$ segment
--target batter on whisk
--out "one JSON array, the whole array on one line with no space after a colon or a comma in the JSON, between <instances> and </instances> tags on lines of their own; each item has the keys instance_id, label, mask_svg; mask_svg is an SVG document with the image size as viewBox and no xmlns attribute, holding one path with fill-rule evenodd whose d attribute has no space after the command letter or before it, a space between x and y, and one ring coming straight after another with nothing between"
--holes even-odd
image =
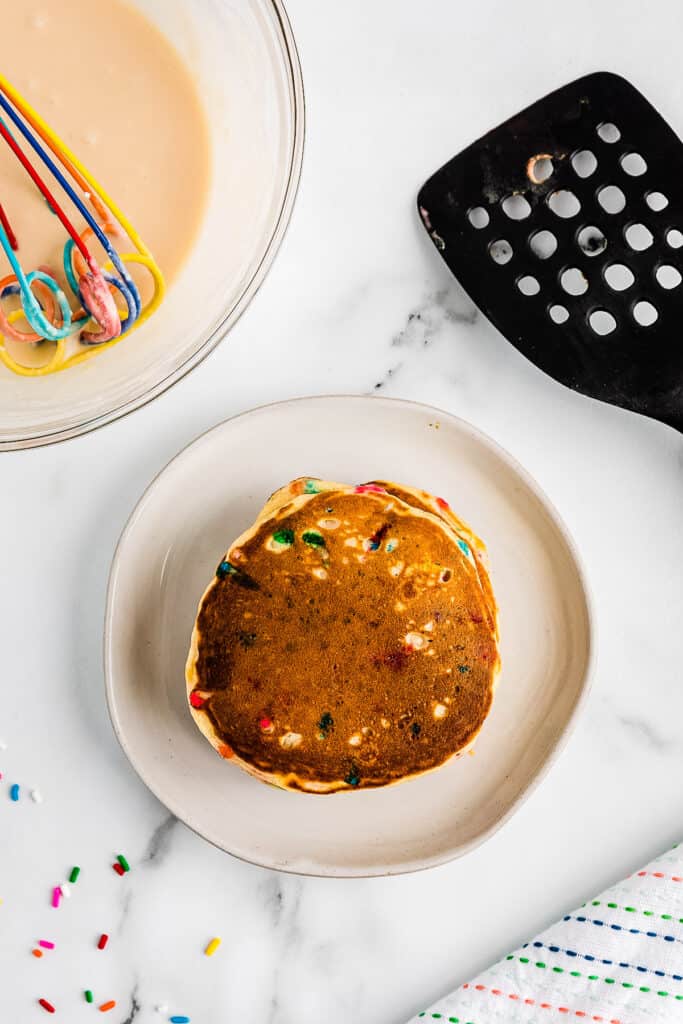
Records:
<instances>
[{"instance_id":1,"label":"batter on whisk","mask_svg":"<svg viewBox=\"0 0 683 1024\"><path fill-rule=\"evenodd\" d=\"M161 299L165 282L173 280L190 249L202 218L210 171L209 135L205 113L187 67L168 41L137 10L120 0L94 4L88 0L42 0L36 5L15 4L3 14L3 38L8 42L0 58L0 207L0 312L0 358L13 372L44 373L62 369L107 348L144 319ZM67 191L43 157L50 159L73 192ZM65 145L55 148L53 131Z\"/></svg>"}]
</instances>

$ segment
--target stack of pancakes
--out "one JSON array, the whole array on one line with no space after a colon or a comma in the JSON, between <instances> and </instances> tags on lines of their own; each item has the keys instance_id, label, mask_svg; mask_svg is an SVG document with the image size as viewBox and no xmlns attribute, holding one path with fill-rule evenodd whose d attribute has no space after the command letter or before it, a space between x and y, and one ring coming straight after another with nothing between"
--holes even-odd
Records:
<instances>
[{"instance_id":1,"label":"stack of pancakes","mask_svg":"<svg viewBox=\"0 0 683 1024\"><path fill-rule=\"evenodd\" d=\"M418 489L382 481L354 486L301 477L272 494L253 525L230 548L201 599L186 669L189 704L195 722L219 753L262 780L286 788L320 793L385 786L434 769L472 745L489 711L499 668L497 610L486 566L485 546L442 500Z\"/></svg>"}]
</instances>

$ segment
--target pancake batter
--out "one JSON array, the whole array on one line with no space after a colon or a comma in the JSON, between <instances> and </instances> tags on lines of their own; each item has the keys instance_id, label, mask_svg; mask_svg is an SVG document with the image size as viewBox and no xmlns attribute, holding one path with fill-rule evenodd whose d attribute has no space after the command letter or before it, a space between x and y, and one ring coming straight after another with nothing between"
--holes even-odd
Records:
<instances>
[{"instance_id":1,"label":"pancake batter","mask_svg":"<svg viewBox=\"0 0 683 1024\"><path fill-rule=\"evenodd\" d=\"M210 156L208 125L197 90L183 61L164 36L133 7L118 0L96 5L84 0L43 0L37 5L10 4L3 17L3 37L12 44L3 48L1 71L73 151L127 215L155 257L168 283L173 280L187 255L200 225L209 184ZM66 285L59 269L67 234L4 142L0 146L0 199L19 242L17 254L26 272L47 263L61 285ZM12 357L27 365L40 366L52 356L54 343L31 345L9 341L5 344ZM85 225L57 185L54 192L80 232ZM144 297L150 290L145 271L133 271ZM34 156L32 161L51 188L55 181ZM98 262L106 259L98 243L90 246ZM10 272L3 253L0 277Z\"/></svg>"}]
</instances>

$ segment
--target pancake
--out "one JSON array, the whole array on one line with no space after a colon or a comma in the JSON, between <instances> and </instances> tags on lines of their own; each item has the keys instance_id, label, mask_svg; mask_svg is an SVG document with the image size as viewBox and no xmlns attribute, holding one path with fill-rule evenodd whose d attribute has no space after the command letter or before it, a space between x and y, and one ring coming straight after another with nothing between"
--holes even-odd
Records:
<instances>
[{"instance_id":1,"label":"pancake","mask_svg":"<svg viewBox=\"0 0 683 1024\"><path fill-rule=\"evenodd\" d=\"M471 746L490 709L499 663L493 594L481 581L482 545L466 525L440 507L428 493L393 484L356 487L304 477L274 492L253 525L231 546L201 600L186 669L188 697L195 722L219 753L259 778L281 787L317 793L385 786L433 770Z\"/></svg>"}]
</instances>

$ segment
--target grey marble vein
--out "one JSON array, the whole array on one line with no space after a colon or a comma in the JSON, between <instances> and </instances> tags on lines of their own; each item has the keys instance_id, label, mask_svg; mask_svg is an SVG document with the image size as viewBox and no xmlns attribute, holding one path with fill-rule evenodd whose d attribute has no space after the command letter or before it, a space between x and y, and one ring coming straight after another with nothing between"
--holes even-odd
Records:
<instances>
[{"instance_id":1,"label":"grey marble vein","mask_svg":"<svg viewBox=\"0 0 683 1024\"><path fill-rule=\"evenodd\" d=\"M479 315L478 309L464 295L454 283L453 285L428 294L422 302L409 312L405 324L392 338L391 343L393 347L410 346L427 346L443 329L446 324L474 325Z\"/></svg>"},{"instance_id":2,"label":"grey marble vein","mask_svg":"<svg viewBox=\"0 0 683 1024\"><path fill-rule=\"evenodd\" d=\"M169 851L174 828L178 823L178 819L170 813L157 827L153 833L148 843L145 853L142 858L142 863L157 866L164 860Z\"/></svg>"},{"instance_id":3,"label":"grey marble vein","mask_svg":"<svg viewBox=\"0 0 683 1024\"><path fill-rule=\"evenodd\" d=\"M658 751L663 751L668 750L676 745L674 740L666 738L660 731L656 729L643 719L622 715L617 715L618 719L624 726L644 739L647 745Z\"/></svg>"},{"instance_id":4,"label":"grey marble vein","mask_svg":"<svg viewBox=\"0 0 683 1024\"><path fill-rule=\"evenodd\" d=\"M130 1008L128 1014L120 1024L133 1024L142 1008L141 1004L137 997L139 985L137 979L130 996Z\"/></svg>"}]
</instances>

